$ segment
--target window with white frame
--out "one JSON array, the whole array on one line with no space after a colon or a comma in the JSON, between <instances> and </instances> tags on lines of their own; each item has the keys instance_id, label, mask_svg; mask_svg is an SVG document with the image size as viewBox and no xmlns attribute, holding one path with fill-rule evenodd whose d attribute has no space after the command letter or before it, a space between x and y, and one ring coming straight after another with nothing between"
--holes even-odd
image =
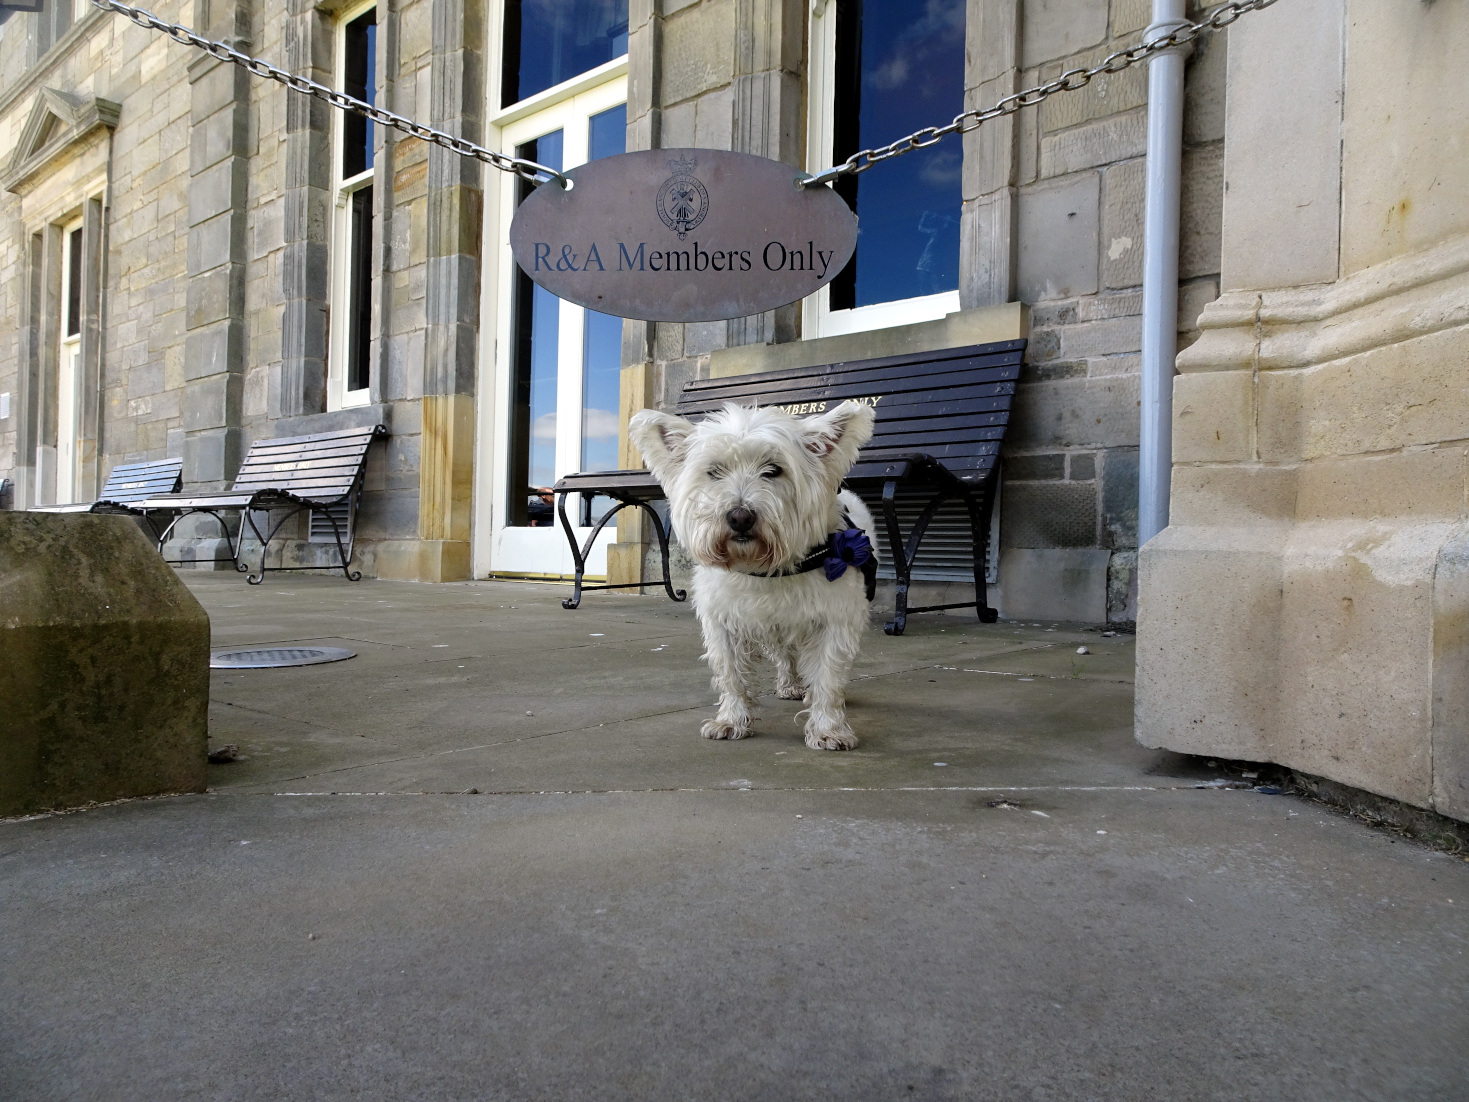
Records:
<instances>
[{"instance_id":1,"label":"window with white frame","mask_svg":"<svg viewBox=\"0 0 1469 1102\"><path fill-rule=\"evenodd\" d=\"M59 315L58 350L54 408L56 415L55 481L53 499L57 504L76 501L78 420L80 388L84 258L82 221L78 219L61 228L61 294Z\"/></svg>"},{"instance_id":2,"label":"window with white frame","mask_svg":"<svg viewBox=\"0 0 1469 1102\"><path fill-rule=\"evenodd\" d=\"M964 82L965 0L812 0L807 162L812 172L843 161L858 150L883 145L923 127L947 122L963 110ZM958 283L962 161L962 143L950 140L864 173L845 176L834 186L859 217L858 250L845 270L804 304L803 331L809 338L937 319L959 308Z\"/></svg>"},{"instance_id":3,"label":"window with white frame","mask_svg":"<svg viewBox=\"0 0 1469 1102\"><path fill-rule=\"evenodd\" d=\"M370 400L370 368L375 125L360 115L336 112L333 139L334 209L331 254L331 318L327 399L332 409L367 404ZM374 2L348 8L337 22L335 40L335 87L351 96L374 104L376 89L376 10Z\"/></svg>"}]
</instances>

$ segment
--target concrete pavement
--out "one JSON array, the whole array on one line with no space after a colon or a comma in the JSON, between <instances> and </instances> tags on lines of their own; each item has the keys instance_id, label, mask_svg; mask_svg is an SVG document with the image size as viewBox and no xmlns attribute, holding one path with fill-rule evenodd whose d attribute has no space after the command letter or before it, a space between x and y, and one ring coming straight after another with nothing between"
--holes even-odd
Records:
<instances>
[{"instance_id":1,"label":"concrete pavement","mask_svg":"<svg viewBox=\"0 0 1469 1102\"><path fill-rule=\"evenodd\" d=\"M1469 1096L1469 865L1293 797L1191 787L1217 775L1200 762L1144 750L1131 739L1131 640L1051 624L982 626L959 616L917 617L902 640L871 632L851 692L851 719L864 744L848 755L806 751L793 720L799 705L766 698L757 738L728 744L696 737L712 700L691 613L660 598L589 594L578 613L559 609L560 588L507 582L433 586L277 575L257 589L225 574L187 576L212 618L215 645L299 641L351 647L359 657L329 666L214 673L211 741L240 745L242 760L211 767L211 792L0 824L0 1099L1463 1099Z\"/></svg>"}]
</instances>

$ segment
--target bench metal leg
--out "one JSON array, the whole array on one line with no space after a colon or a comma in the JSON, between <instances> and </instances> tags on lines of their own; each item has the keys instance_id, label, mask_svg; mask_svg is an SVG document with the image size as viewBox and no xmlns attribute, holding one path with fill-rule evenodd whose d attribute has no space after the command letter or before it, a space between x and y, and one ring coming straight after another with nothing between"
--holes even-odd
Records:
<instances>
[{"instance_id":1,"label":"bench metal leg","mask_svg":"<svg viewBox=\"0 0 1469 1102\"><path fill-rule=\"evenodd\" d=\"M901 635L906 627L907 599L910 577L905 551L905 546L896 512L895 497L897 482L889 479L884 485L881 500L895 576L895 619L884 624L884 632L889 635Z\"/></svg>"},{"instance_id":2,"label":"bench metal leg","mask_svg":"<svg viewBox=\"0 0 1469 1102\"><path fill-rule=\"evenodd\" d=\"M957 483L940 488L919 515L906 541L902 537L895 505L896 482L891 480L884 484L882 500L896 580L894 618L883 625L885 633L891 636L903 635L908 615L921 612L975 607L980 622L995 623L999 613L987 604L986 564L989 533L998 474L998 468L976 494L968 487ZM963 499L970 519L974 562L975 600L909 608L908 600L913 565L927 529L943 504L956 497Z\"/></svg>"},{"instance_id":3,"label":"bench metal leg","mask_svg":"<svg viewBox=\"0 0 1469 1102\"><path fill-rule=\"evenodd\" d=\"M284 524L304 510L309 512L310 506L299 506L290 510L273 526L269 526L269 533L263 537L253 518L251 509L243 509L242 534L244 523L248 523L255 536L261 543L261 561L258 575L247 575L247 582L252 585L258 585L263 582L267 568L266 559L268 545Z\"/></svg>"},{"instance_id":4,"label":"bench metal leg","mask_svg":"<svg viewBox=\"0 0 1469 1102\"><path fill-rule=\"evenodd\" d=\"M179 514L160 532L149 517L149 522L157 537L157 549L162 556L164 546L175 528L185 517L203 514L210 516L219 523L230 550L230 560L216 559L209 561L218 562L231 561L239 573L248 571L248 565L239 560L244 536L244 524L242 519L237 536L232 541L226 521L215 510L205 509L193 509ZM179 560L181 566L187 560Z\"/></svg>"},{"instance_id":5,"label":"bench metal leg","mask_svg":"<svg viewBox=\"0 0 1469 1102\"><path fill-rule=\"evenodd\" d=\"M952 494L946 490L938 490L915 522L906 544L902 541L896 513L895 496L896 484L891 480L884 485L883 506L889 532L889 545L893 550L896 579L894 619L884 624L884 632L892 637L904 634L908 612L931 611L944 606L928 606L910 610L907 605L912 567L926 531L940 507Z\"/></svg>"},{"instance_id":6,"label":"bench metal leg","mask_svg":"<svg viewBox=\"0 0 1469 1102\"><path fill-rule=\"evenodd\" d=\"M596 539L609 522L623 509L632 506L640 507L651 517L659 542L662 566L662 582L668 597L675 601L686 601L686 591L674 589L671 581L669 551L667 534L659 516L650 503L637 499L622 499L600 519L583 545L578 544L573 527L566 512L567 492L558 496L557 510L560 522L569 544L574 562L574 588L572 596L562 600L563 609L575 610L579 605L583 592L594 590L642 588L643 582L613 585L584 585L585 568Z\"/></svg>"},{"instance_id":7,"label":"bench metal leg","mask_svg":"<svg viewBox=\"0 0 1469 1102\"><path fill-rule=\"evenodd\" d=\"M362 575L360 571L351 571L349 567L351 555L351 551L343 545L340 529L336 518L331 514L330 509L320 509L331 523L341 563L341 568L348 581L361 581Z\"/></svg>"},{"instance_id":8,"label":"bench metal leg","mask_svg":"<svg viewBox=\"0 0 1469 1102\"><path fill-rule=\"evenodd\" d=\"M998 463L979 491L979 501L972 492L964 495L971 523L973 546L976 607L979 621L983 623L994 623L999 619L997 610L989 606L987 600L987 563L995 492L999 478L999 468Z\"/></svg>"}]
</instances>

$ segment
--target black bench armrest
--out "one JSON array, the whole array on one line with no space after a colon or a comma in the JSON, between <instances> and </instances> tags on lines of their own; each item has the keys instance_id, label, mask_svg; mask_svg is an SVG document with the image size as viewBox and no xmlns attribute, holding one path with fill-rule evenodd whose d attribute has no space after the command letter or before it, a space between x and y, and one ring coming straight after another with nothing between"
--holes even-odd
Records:
<instances>
[{"instance_id":1,"label":"black bench armrest","mask_svg":"<svg viewBox=\"0 0 1469 1102\"><path fill-rule=\"evenodd\" d=\"M553 488L553 492L560 494L582 492L603 494L614 497L625 495L647 499L660 498L664 496L661 486L648 470L620 470L616 471L583 472L566 476L559 480Z\"/></svg>"}]
</instances>

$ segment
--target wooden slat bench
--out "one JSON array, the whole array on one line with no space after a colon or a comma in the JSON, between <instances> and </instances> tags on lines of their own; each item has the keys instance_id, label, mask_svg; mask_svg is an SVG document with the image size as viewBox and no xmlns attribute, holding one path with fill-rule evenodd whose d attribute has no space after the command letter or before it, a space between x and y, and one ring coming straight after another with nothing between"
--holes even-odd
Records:
<instances>
[{"instance_id":1,"label":"wooden slat bench","mask_svg":"<svg viewBox=\"0 0 1469 1102\"><path fill-rule=\"evenodd\" d=\"M265 579L267 547L286 522L303 511L325 516L331 524L345 577L359 581L362 575L349 569L355 538L355 524L369 446L375 439L388 435L381 425L295 437L257 440L252 445L230 490L162 494L137 503L146 512L174 516L159 538L159 551L182 518L200 513L212 516L229 536L225 514L240 514L239 532L231 547L231 560L242 573L249 569L240 557L247 527L261 544L261 572L246 579L256 585ZM266 516L267 533L262 534L253 514L273 509L286 511L273 525ZM332 514L331 508L347 505L345 526ZM276 567L277 570L310 569L314 567Z\"/></svg>"},{"instance_id":2,"label":"wooden slat bench","mask_svg":"<svg viewBox=\"0 0 1469 1102\"><path fill-rule=\"evenodd\" d=\"M137 504L150 497L178 492L182 481L182 460L178 458L119 464L112 469L97 500L91 502L36 506L31 511L62 513L97 513L133 515L144 519L153 530L155 537L159 534L156 522Z\"/></svg>"},{"instance_id":3,"label":"wooden slat bench","mask_svg":"<svg viewBox=\"0 0 1469 1102\"><path fill-rule=\"evenodd\" d=\"M991 516L999 479L999 449L1005 433L1026 342L1015 340L947 350L690 382L683 391L676 412L695 421L729 403L782 407L797 415L822 412L849 398L871 402L876 415L874 434L846 479L847 486L875 498L883 519L896 582L895 617L884 626L888 635L902 635L910 613L975 607L981 622L993 622L998 614L987 605L985 571ZM585 590L631 588L636 585L583 585L584 565L599 531L624 507L641 507L651 516L662 554L664 588L675 601L684 598L670 583L666 529L652 504L664 495L648 471L613 471L572 474L556 483L559 517L571 545L576 568L574 592L562 606L576 609ZM967 510L972 543L975 601L909 608L907 602L914 564L929 526L945 501L960 500ZM565 509L566 497L577 493L609 496L619 503L599 520L585 544L579 547ZM928 497L905 537L898 518L897 491L912 486Z\"/></svg>"}]
</instances>

